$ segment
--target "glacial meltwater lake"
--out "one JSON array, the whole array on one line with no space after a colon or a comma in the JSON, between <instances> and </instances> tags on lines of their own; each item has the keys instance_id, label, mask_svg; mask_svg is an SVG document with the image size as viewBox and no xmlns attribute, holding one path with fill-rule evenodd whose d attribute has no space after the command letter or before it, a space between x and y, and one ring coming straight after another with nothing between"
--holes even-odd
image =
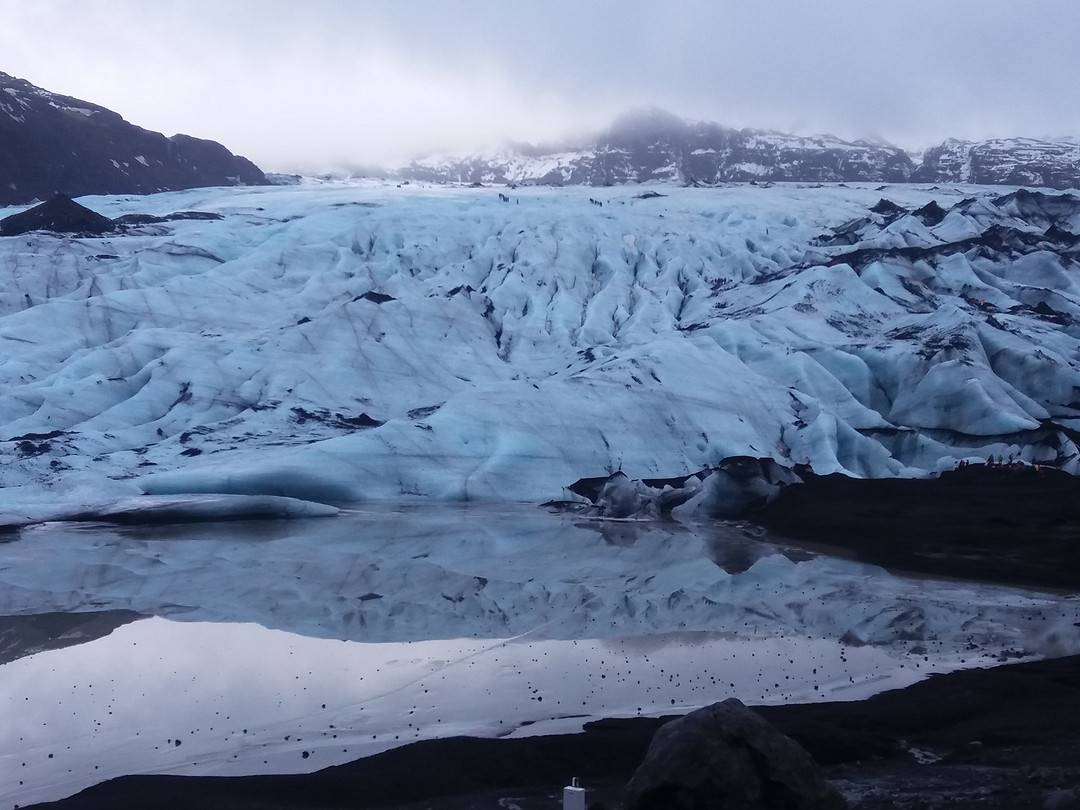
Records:
<instances>
[{"instance_id":1,"label":"glacial meltwater lake","mask_svg":"<svg viewBox=\"0 0 1080 810\"><path fill-rule=\"evenodd\" d=\"M512 736L570 731L597 717L672 714L734 696L749 704L857 699L943 671L1063 652L1075 644L1080 605L1076 597L999 587L896 576L880 568L794 549L747 525L603 521L526 506L364 505L325 518L136 526L54 523L24 528L0 546L0 809L57 799L125 773L230 774L313 771L417 740L457 735Z\"/></svg>"}]
</instances>

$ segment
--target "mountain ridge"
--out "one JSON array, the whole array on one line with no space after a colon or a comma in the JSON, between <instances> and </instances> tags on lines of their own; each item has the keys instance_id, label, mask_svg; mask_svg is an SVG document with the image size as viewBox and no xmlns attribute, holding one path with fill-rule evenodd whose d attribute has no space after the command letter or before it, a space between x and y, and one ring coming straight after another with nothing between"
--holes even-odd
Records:
<instances>
[{"instance_id":1,"label":"mountain ridge","mask_svg":"<svg viewBox=\"0 0 1080 810\"><path fill-rule=\"evenodd\" d=\"M690 122L655 107L619 115L608 129L590 138L550 145L510 143L497 151L460 156L432 154L387 172L388 177L412 181L496 184L605 185L659 181L712 186L729 182L939 182L1046 187L1060 190L1080 186L1080 145L1074 139L1000 138L973 142L951 138L924 151L918 160L904 149L882 141L859 139L849 141L827 134L804 136L768 130L728 128L713 122Z\"/></svg>"},{"instance_id":2,"label":"mountain ridge","mask_svg":"<svg viewBox=\"0 0 1080 810\"><path fill-rule=\"evenodd\" d=\"M24 204L60 193L75 197L90 194L141 194L218 185L262 185L268 183L261 169L245 158L235 155L218 142L180 134L169 137L128 123L120 114L99 105L48 91L0 71L0 205Z\"/></svg>"},{"instance_id":3,"label":"mountain ridge","mask_svg":"<svg viewBox=\"0 0 1080 810\"><path fill-rule=\"evenodd\" d=\"M365 166L351 170L351 176L375 176L403 181L470 184L606 186L660 181L709 186L731 183L790 182L829 183L953 183L1042 187L1061 190L1080 187L1080 138L999 138L976 141L949 138L917 156L885 141L864 139L848 140L825 134L807 136L752 128L734 129L709 121L688 121L656 106L624 112L599 134L552 143L509 142L497 150L466 155L430 154L395 168ZM219 185L260 185L272 182L259 167L218 143L181 134L170 137L131 124L115 112L99 105L46 90L0 71L0 205L26 204L60 193L75 197L91 194L149 193Z\"/></svg>"}]
</instances>

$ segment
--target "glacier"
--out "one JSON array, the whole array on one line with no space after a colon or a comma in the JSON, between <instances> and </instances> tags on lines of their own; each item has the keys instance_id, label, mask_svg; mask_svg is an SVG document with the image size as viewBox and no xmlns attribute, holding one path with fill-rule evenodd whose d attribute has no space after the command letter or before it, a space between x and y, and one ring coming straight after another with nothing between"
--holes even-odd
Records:
<instances>
[{"instance_id":1,"label":"glacier","mask_svg":"<svg viewBox=\"0 0 1080 810\"><path fill-rule=\"evenodd\" d=\"M364 181L81 198L119 227L99 237L37 232L0 239L0 645L0 745L0 799L14 805L54 799L121 773L227 774L313 770L416 740L461 734L515 736L576 730L590 718L681 712L733 694L750 703L855 699L941 671L1080 651L1077 596L911 577L789 546L748 523L712 521L718 502L750 498L797 475L798 465L860 477L923 476L993 454L1078 471L1077 260L1080 199L1001 187L745 185L699 189L663 184L602 188L468 187ZM638 520L651 498L678 500L674 520ZM581 494L592 485L608 492L601 508ZM692 481L676 498L662 482ZM536 509L551 500L579 509Z\"/></svg>"},{"instance_id":2,"label":"glacier","mask_svg":"<svg viewBox=\"0 0 1080 810\"><path fill-rule=\"evenodd\" d=\"M541 502L563 498L575 480L622 471L633 479L687 475L740 455L863 477L924 475L993 453L1077 470L1076 429L1080 415L1076 261L1080 200L1000 187L747 185L702 189L664 185L600 188L480 188L367 181L82 198L87 207L131 223L115 234L91 238L40 232L0 239L0 424L4 425L0 471L0 523L11 526L69 515L146 492L159 497L204 494L277 496L324 502L428 500ZM167 218L175 210L218 215L219 219Z\"/></svg>"}]
</instances>

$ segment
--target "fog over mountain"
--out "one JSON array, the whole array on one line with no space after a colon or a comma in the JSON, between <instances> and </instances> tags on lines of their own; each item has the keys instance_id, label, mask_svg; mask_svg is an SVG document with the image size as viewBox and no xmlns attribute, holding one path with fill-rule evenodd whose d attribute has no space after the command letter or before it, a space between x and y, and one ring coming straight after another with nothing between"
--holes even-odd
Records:
<instances>
[{"instance_id":1,"label":"fog over mountain","mask_svg":"<svg viewBox=\"0 0 1080 810\"><path fill-rule=\"evenodd\" d=\"M1080 115L1074 78L1080 71L1073 40L1080 12L1069 0L1048 0L1023 11L1005 0L906 0L869 6L849 0L778 0L765 6L728 1L680 0L662 6L645 0L598 0L590 3L476 0L448 5L427 0L349 4L320 0L300 4L278 0L165 2L11 0L5 3L0 42L4 70L55 92L94 101L153 131L193 133L219 141L270 171L319 171L346 164L397 165L430 150L472 154L508 140L542 142L604 129L621 112L654 103L686 119L806 135L830 133L843 140L882 139L917 153L950 137L972 141L1016 137L1053 139L1080 134Z\"/></svg>"},{"instance_id":2,"label":"fog over mountain","mask_svg":"<svg viewBox=\"0 0 1080 810\"><path fill-rule=\"evenodd\" d=\"M403 165L353 169L351 175L446 183L588 185L597 186L658 181L702 186L734 182L934 182L1001 184L1067 188L1080 184L1080 146L1071 141L1051 142L1019 138L974 143L950 139L926 152L925 160L884 142L847 141L831 136L806 137L753 129L734 130L713 122L689 122L659 108L648 107L622 114L598 134L555 145L509 144L500 150L463 156L433 155ZM63 194L144 193L216 185L255 185L268 182L262 171L246 158L235 156L220 144L183 135L168 138L129 123L118 114L93 103L49 92L24 80L0 72L0 203L23 203Z\"/></svg>"},{"instance_id":3,"label":"fog over mountain","mask_svg":"<svg viewBox=\"0 0 1080 810\"><path fill-rule=\"evenodd\" d=\"M465 156L434 155L418 159L394 171L365 170L369 174L435 182L515 184L519 183L607 185L656 181L706 185L728 182L934 182L1000 184L1069 188L1080 186L1080 145L1072 141L1044 141L1027 138L997 139L980 143L949 139L917 156L882 141L846 141L830 135L803 137L780 132L751 129L734 130L712 122L688 122L654 106L624 114L599 135L555 145L510 144L499 150Z\"/></svg>"}]
</instances>

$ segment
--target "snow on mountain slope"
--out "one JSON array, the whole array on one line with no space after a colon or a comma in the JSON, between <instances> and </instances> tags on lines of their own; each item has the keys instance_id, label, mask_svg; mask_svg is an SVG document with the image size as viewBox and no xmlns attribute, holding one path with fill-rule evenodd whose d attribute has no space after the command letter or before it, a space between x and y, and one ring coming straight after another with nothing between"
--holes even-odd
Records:
<instances>
[{"instance_id":1,"label":"snow on mountain slope","mask_svg":"<svg viewBox=\"0 0 1080 810\"><path fill-rule=\"evenodd\" d=\"M466 156L436 155L420 158L391 173L397 178L430 182L605 185L659 181L710 184L756 180L816 182L906 182L916 168L908 155L896 147L862 141L849 142L827 135L807 137L752 129L736 130L705 122L688 122L654 107L620 116L607 131L585 141L559 145L510 144L497 151Z\"/></svg>"},{"instance_id":2,"label":"snow on mountain slope","mask_svg":"<svg viewBox=\"0 0 1080 810\"><path fill-rule=\"evenodd\" d=\"M1074 188L1077 183L1077 168L1080 164L1080 144L1069 138L1045 140L1029 138L1005 138L971 142L951 138L925 151L922 163L912 177L917 181L1028 185L1056 188Z\"/></svg>"},{"instance_id":3,"label":"snow on mountain slope","mask_svg":"<svg viewBox=\"0 0 1080 810\"><path fill-rule=\"evenodd\" d=\"M177 219L94 239L37 233L0 240L0 424L4 424L0 501L7 522L22 522L114 496L203 492L282 495L318 500L544 500L561 497L575 479L623 470L632 477L681 476L739 454L867 476L911 474L992 452L1076 468L1071 422L1080 416L1076 248L1080 203L1073 198L985 189L868 188L779 186L714 189L660 188L662 195L642 199L637 188L508 190L508 202L494 189L363 184L202 190L138 197L83 198L82 202L110 217L195 210L222 214L221 220Z\"/></svg>"},{"instance_id":4,"label":"snow on mountain slope","mask_svg":"<svg viewBox=\"0 0 1080 810\"><path fill-rule=\"evenodd\" d=\"M584 184L596 186L665 181L708 185L751 181L794 182L999 184L1068 189L1080 186L1080 150L1074 138L1010 138L971 142L951 138L917 156L884 142L846 141L831 135L802 136L772 131L727 128L711 122L688 122L655 107L623 114L603 133L574 142L555 145L509 144L497 150L466 155L433 155L417 159L383 176L427 182L533 184Z\"/></svg>"}]
</instances>

